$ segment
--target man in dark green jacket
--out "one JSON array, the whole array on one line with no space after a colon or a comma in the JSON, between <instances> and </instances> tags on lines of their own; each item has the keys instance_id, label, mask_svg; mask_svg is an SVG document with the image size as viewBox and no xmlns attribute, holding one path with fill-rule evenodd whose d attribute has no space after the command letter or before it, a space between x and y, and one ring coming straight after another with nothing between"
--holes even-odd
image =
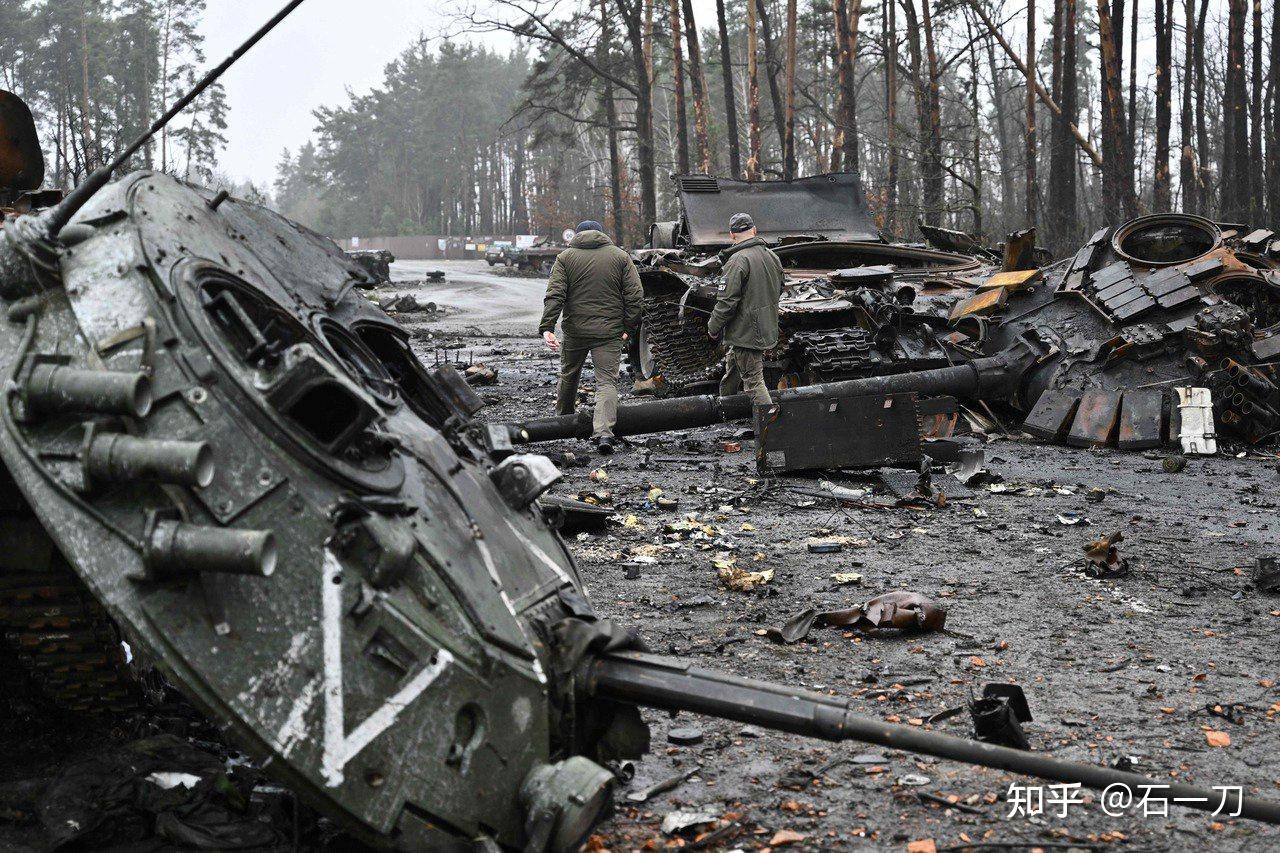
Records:
<instances>
[{"instance_id":1,"label":"man in dark green jacket","mask_svg":"<svg viewBox=\"0 0 1280 853\"><path fill-rule=\"evenodd\" d=\"M557 398L557 414L565 415L574 413L580 375L588 353L591 357L596 381L596 395L592 436L600 453L613 452L613 430L617 417L618 394L617 387L623 343L639 325L643 311L643 293L639 275L629 255L613 244L598 221L581 222L569 247L558 255L550 274L539 331L551 351L560 351L562 357ZM553 329L562 317L563 341L558 340Z\"/></svg>"},{"instance_id":2,"label":"man in dark green jacket","mask_svg":"<svg viewBox=\"0 0 1280 853\"><path fill-rule=\"evenodd\" d=\"M770 405L772 401L763 376L763 353L777 344L779 336L779 304L784 277L781 261L757 235L753 220L747 213L737 213L730 218L730 233L734 244L722 252L723 280L715 307L707 327L709 334L729 347L726 362L726 374L720 385L720 396L736 394L745 389L756 405Z\"/></svg>"}]
</instances>

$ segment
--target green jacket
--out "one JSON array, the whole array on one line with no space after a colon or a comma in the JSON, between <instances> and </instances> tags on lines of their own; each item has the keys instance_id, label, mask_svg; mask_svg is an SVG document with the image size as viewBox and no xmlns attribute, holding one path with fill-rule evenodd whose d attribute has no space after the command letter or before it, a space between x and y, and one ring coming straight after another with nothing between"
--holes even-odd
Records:
<instances>
[{"instance_id":1,"label":"green jacket","mask_svg":"<svg viewBox=\"0 0 1280 853\"><path fill-rule=\"evenodd\" d=\"M557 322L563 314L563 329L566 336L585 341L607 341L620 339L623 333L634 329L639 325L643 312L643 291L637 269L627 253L614 245L608 236L598 230L580 232L556 259L549 277L539 334L554 330Z\"/></svg>"},{"instance_id":2,"label":"green jacket","mask_svg":"<svg viewBox=\"0 0 1280 853\"><path fill-rule=\"evenodd\" d=\"M712 337L719 337L723 331L723 341L726 345L755 350L767 350L776 345L779 338L779 304L784 278L782 263L761 238L754 237L721 252L723 264L723 280L715 307L707 327Z\"/></svg>"}]
</instances>

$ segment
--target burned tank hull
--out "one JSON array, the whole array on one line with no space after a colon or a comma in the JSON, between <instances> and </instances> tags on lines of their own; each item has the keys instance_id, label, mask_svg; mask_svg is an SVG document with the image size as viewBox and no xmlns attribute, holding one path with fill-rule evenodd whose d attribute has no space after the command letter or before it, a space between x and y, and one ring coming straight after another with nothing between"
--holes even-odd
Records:
<instances>
[{"instance_id":1,"label":"burned tank hull","mask_svg":"<svg viewBox=\"0 0 1280 853\"><path fill-rule=\"evenodd\" d=\"M1179 402L1173 389L1197 386L1212 390L1216 427L1238 439L1254 443L1272 438L1280 428L1280 383L1274 362L1280 354L1280 274L1273 232L1263 229L1245 233L1188 214L1162 214L1139 218L1097 233L1072 259L1047 270L1043 282L1011 292L1001 310L968 331L976 333L961 345L991 354L1030 331L1051 345L1055 353L1028 375L1021 394L1010 401L1027 416L1027 430L1043 438L1085 446L1110 445L1138 449L1176 441Z\"/></svg>"},{"instance_id":2,"label":"burned tank hull","mask_svg":"<svg viewBox=\"0 0 1280 853\"><path fill-rule=\"evenodd\" d=\"M676 177L681 221L652 229L658 245L636 253L646 300L646 315L630 354L633 373L663 394L695 390L718 377L724 349L706 336L706 322L715 303L720 265L716 254L730 243L726 228L731 213L751 212L761 235L772 242L787 275L780 305L780 341L766 356L766 381L778 388L944 366L953 359L940 335L952 305L975 288L970 278L992 268L990 259L883 241L868 210L856 175L836 174L784 182L748 183L698 176Z\"/></svg>"},{"instance_id":3,"label":"burned tank hull","mask_svg":"<svg viewBox=\"0 0 1280 853\"><path fill-rule=\"evenodd\" d=\"M64 231L55 271L36 281L6 281L10 313L0 332L0 358L13 381L0 428L0 454L25 505L92 598L104 605L136 656L151 663L290 787L364 837L406 847L432 846L459 837L488 837L515 846L527 837L520 788L535 770L574 750L552 727L545 650L532 625L563 615L560 592L581 586L572 560L532 498L556 476L548 465L493 454L466 430L476 401L456 377L423 369L396 325L353 289L360 273L332 243L259 207L200 191L162 175L141 172L101 191Z\"/></svg>"}]
</instances>

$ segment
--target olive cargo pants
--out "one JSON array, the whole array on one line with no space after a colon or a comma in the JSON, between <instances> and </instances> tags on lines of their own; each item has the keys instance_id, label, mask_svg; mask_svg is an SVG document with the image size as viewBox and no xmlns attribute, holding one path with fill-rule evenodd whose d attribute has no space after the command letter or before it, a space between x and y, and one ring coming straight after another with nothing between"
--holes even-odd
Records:
<instances>
[{"instance_id":1,"label":"olive cargo pants","mask_svg":"<svg viewBox=\"0 0 1280 853\"><path fill-rule=\"evenodd\" d=\"M726 373L720 384L720 396L729 396L745 390L755 405L772 405L772 400L763 376L763 351L736 347L731 347L726 357Z\"/></svg>"},{"instance_id":2,"label":"olive cargo pants","mask_svg":"<svg viewBox=\"0 0 1280 853\"><path fill-rule=\"evenodd\" d=\"M618 397L618 384L622 344L620 339L609 341L581 341L565 335L561 345L561 364L557 397L557 415L574 414L580 375L589 353L592 360L596 385L592 437L611 436L617 419Z\"/></svg>"}]
</instances>

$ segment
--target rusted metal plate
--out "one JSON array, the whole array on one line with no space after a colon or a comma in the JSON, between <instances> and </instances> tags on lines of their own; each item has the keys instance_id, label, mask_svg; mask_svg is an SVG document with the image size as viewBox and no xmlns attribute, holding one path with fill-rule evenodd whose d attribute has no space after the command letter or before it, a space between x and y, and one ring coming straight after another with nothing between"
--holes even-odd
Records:
<instances>
[{"instance_id":1,"label":"rusted metal plate","mask_svg":"<svg viewBox=\"0 0 1280 853\"><path fill-rule=\"evenodd\" d=\"M795 400L755 408L756 450L758 468L763 475L808 470L871 467L918 462L922 459L919 411L915 394Z\"/></svg>"},{"instance_id":2,"label":"rusted metal plate","mask_svg":"<svg viewBox=\"0 0 1280 853\"><path fill-rule=\"evenodd\" d=\"M1260 253L1265 251L1267 247L1276 236L1274 231L1267 229L1257 229L1244 237L1241 241L1241 246L1247 251L1256 253Z\"/></svg>"},{"instance_id":3,"label":"rusted metal plate","mask_svg":"<svg viewBox=\"0 0 1280 853\"><path fill-rule=\"evenodd\" d=\"M1120 422L1118 432L1118 445L1120 449L1131 450L1154 448L1162 445L1164 441L1165 411L1165 395L1162 389L1140 389L1125 392L1120 411Z\"/></svg>"},{"instance_id":4,"label":"rusted metal plate","mask_svg":"<svg viewBox=\"0 0 1280 853\"><path fill-rule=\"evenodd\" d=\"M1182 271L1194 282L1217 274L1223 271L1226 265L1221 258L1207 258L1207 259L1181 267Z\"/></svg>"},{"instance_id":5,"label":"rusted metal plate","mask_svg":"<svg viewBox=\"0 0 1280 853\"><path fill-rule=\"evenodd\" d=\"M979 290L983 291L995 288L1004 288L1010 291L1016 291L1027 287L1043 279L1043 272L1038 267L1037 269L1006 272L1000 272L991 276L979 285Z\"/></svg>"},{"instance_id":6,"label":"rusted metal plate","mask_svg":"<svg viewBox=\"0 0 1280 853\"><path fill-rule=\"evenodd\" d=\"M1117 433L1122 396L1122 392L1088 392L1082 396L1073 422L1066 440L1069 445L1082 447L1114 445Z\"/></svg>"},{"instance_id":7,"label":"rusted metal plate","mask_svg":"<svg viewBox=\"0 0 1280 853\"><path fill-rule=\"evenodd\" d=\"M1049 389L1042 393L1036 404L1024 422L1023 429L1031 435L1047 440L1057 442L1064 440L1075 417L1080 400L1078 392L1064 389Z\"/></svg>"},{"instance_id":8,"label":"rusted metal plate","mask_svg":"<svg viewBox=\"0 0 1280 853\"><path fill-rule=\"evenodd\" d=\"M996 312L1006 304L1008 297L1008 291L1002 287L979 293L956 304L949 318L954 321L962 317L972 315L988 315Z\"/></svg>"}]
</instances>

